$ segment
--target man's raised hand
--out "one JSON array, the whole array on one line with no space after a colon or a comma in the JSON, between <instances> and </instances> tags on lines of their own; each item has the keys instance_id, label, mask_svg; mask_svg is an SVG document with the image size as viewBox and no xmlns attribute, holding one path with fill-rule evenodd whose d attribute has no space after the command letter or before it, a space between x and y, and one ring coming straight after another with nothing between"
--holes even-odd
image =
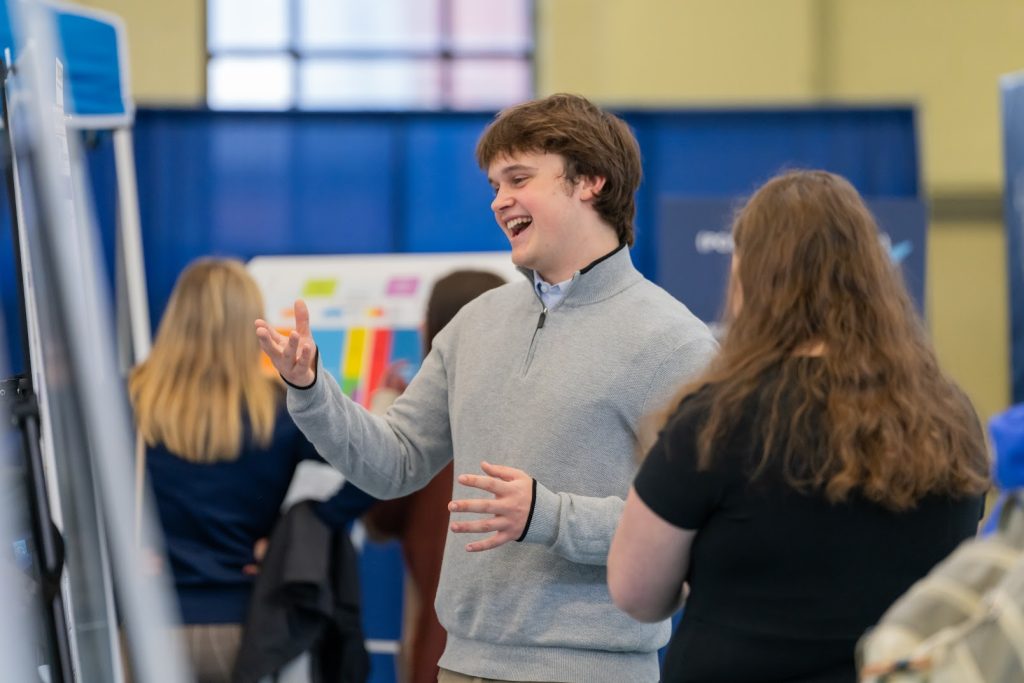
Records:
<instances>
[{"instance_id":1,"label":"man's raised hand","mask_svg":"<svg viewBox=\"0 0 1024 683\"><path fill-rule=\"evenodd\" d=\"M263 350L268 356L275 368L287 382L298 387L306 387L312 385L316 378L316 369L314 365L316 357L316 347L310 331L308 307L301 299L296 301L294 306L295 320L295 329L286 337L280 334L264 320L260 319L255 320L256 335Z\"/></svg>"}]
</instances>

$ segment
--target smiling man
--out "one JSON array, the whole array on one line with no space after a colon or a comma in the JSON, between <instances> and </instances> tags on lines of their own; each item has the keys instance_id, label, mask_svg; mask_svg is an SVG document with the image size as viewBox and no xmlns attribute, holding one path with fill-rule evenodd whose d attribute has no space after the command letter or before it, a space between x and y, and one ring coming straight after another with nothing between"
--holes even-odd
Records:
<instances>
[{"instance_id":1,"label":"smiling man","mask_svg":"<svg viewBox=\"0 0 1024 683\"><path fill-rule=\"evenodd\" d=\"M668 641L669 624L638 624L613 606L606 585L606 556L635 471L644 418L662 408L683 382L704 367L717 347L708 329L681 304L636 271L629 255L641 167L637 142L624 122L579 96L556 95L503 110L483 134L476 156L496 194L491 208L525 280L489 291L467 305L433 341L433 349L406 391L383 418L372 416L344 396L330 375L320 372L305 305L296 301L296 331L285 339L263 321L257 321L257 337L290 387L287 404L296 422L322 455L359 487L378 498L398 497L423 486L453 457L456 480L436 610L449 635L438 681L630 682L658 680L657 650Z\"/></svg>"}]
</instances>

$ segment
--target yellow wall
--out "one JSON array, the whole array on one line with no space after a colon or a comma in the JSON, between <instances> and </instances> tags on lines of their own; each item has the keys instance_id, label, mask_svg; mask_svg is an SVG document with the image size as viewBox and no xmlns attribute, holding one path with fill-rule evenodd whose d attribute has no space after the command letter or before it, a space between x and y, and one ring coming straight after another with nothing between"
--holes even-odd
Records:
<instances>
[{"instance_id":1,"label":"yellow wall","mask_svg":"<svg viewBox=\"0 0 1024 683\"><path fill-rule=\"evenodd\" d=\"M933 204L928 263L927 316L942 363L968 390L984 417L1006 406L1009 399L1008 337L1004 239L999 211L1002 168L997 78L1000 74L1024 68L1024 2L1017 0L537 0L539 92L579 91L604 104L639 106L741 105L862 102L913 103L918 106L924 188ZM203 101L205 64L205 3L201 0L87 0L84 4L118 13L127 21L134 93L139 103L197 105Z\"/></svg>"},{"instance_id":2,"label":"yellow wall","mask_svg":"<svg viewBox=\"0 0 1024 683\"><path fill-rule=\"evenodd\" d=\"M1007 407L1009 400L1009 342L1005 236L1002 224L996 221L984 222L963 221L933 222L929 237L927 302L928 320L939 357L945 370L958 380L971 396L980 415L985 418Z\"/></svg>"},{"instance_id":3,"label":"yellow wall","mask_svg":"<svg viewBox=\"0 0 1024 683\"><path fill-rule=\"evenodd\" d=\"M810 97L814 71L815 36L812 9L816 0L691 0L538 0L538 85L541 92L571 91L583 93L606 104L655 105L701 102L800 102Z\"/></svg>"},{"instance_id":4,"label":"yellow wall","mask_svg":"<svg viewBox=\"0 0 1024 683\"><path fill-rule=\"evenodd\" d=\"M197 106L205 103L205 65L206 61L205 30L205 2L201 0L76 0L78 4L111 12L120 16L126 24L133 96L138 104Z\"/></svg>"},{"instance_id":5,"label":"yellow wall","mask_svg":"<svg viewBox=\"0 0 1024 683\"><path fill-rule=\"evenodd\" d=\"M541 92L579 91L605 104L647 104L681 106L716 104L911 103L918 107L923 184L933 209L929 234L927 316L942 365L967 389L984 417L1004 408L1009 400L1008 316L1005 243L999 208L1003 178L997 76L1024 68L1024 2L1017 0L626 0L539 0L538 86Z\"/></svg>"},{"instance_id":6,"label":"yellow wall","mask_svg":"<svg viewBox=\"0 0 1024 683\"><path fill-rule=\"evenodd\" d=\"M998 75L1024 68L1024 4L1018 0L898 0L851 0L829 3L829 71L824 95L847 101L912 100L919 105L923 179L934 204L949 204L951 212L935 211L930 238L928 309L929 322L943 365L967 387L983 416L1004 408L1009 400L1009 342L1005 236L998 208L1003 182L1002 149ZM979 211L957 217L957 201L980 204Z\"/></svg>"},{"instance_id":7,"label":"yellow wall","mask_svg":"<svg viewBox=\"0 0 1024 683\"><path fill-rule=\"evenodd\" d=\"M1000 187L1002 179L998 75L1024 67L1024 2L1017 0L849 0L831 3L835 8L829 23L831 62L827 95L848 100L870 101L913 98L921 108L925 182L934 190Z\"/></svg>"}]
</instances>

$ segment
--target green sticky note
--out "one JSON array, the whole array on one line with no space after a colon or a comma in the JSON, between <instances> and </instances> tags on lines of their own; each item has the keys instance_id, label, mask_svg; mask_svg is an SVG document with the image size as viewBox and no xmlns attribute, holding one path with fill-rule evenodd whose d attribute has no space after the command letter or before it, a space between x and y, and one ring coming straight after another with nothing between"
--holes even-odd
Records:
<instances>
[{"instance_id":1,"label":"green sticky note","mask_svg":"<svg viewBox=\"0 0 1024 683\"><path fill-rule=\"evenodd\" d=\"M311 279L306 282L301 295L305 298L321 298L333 296L337 283L336 279Z\"/></svg>"}]
</instances>

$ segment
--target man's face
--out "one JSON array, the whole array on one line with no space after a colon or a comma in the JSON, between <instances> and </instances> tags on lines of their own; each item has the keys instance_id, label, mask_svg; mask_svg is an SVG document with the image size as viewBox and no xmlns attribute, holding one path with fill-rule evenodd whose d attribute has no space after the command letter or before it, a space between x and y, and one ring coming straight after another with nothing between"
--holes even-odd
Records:
<instances>
[{"instance_id":1,"label":"man's face","mask_svg":"<svg viewBox=\"0 0 1024 683\"><path fill-rule=\"evenodd\" d=\"M545 281L556 283L569 278L580 265L576 263L583 212L591 209L584 203L585 183L569 184L565 178L565 163L561 155L545 153L515 153L496 157L488 168L488 179L496 194L491 206L498 224L511 243L513 264L537 271Z\"/></svg>"}]
</instances>

